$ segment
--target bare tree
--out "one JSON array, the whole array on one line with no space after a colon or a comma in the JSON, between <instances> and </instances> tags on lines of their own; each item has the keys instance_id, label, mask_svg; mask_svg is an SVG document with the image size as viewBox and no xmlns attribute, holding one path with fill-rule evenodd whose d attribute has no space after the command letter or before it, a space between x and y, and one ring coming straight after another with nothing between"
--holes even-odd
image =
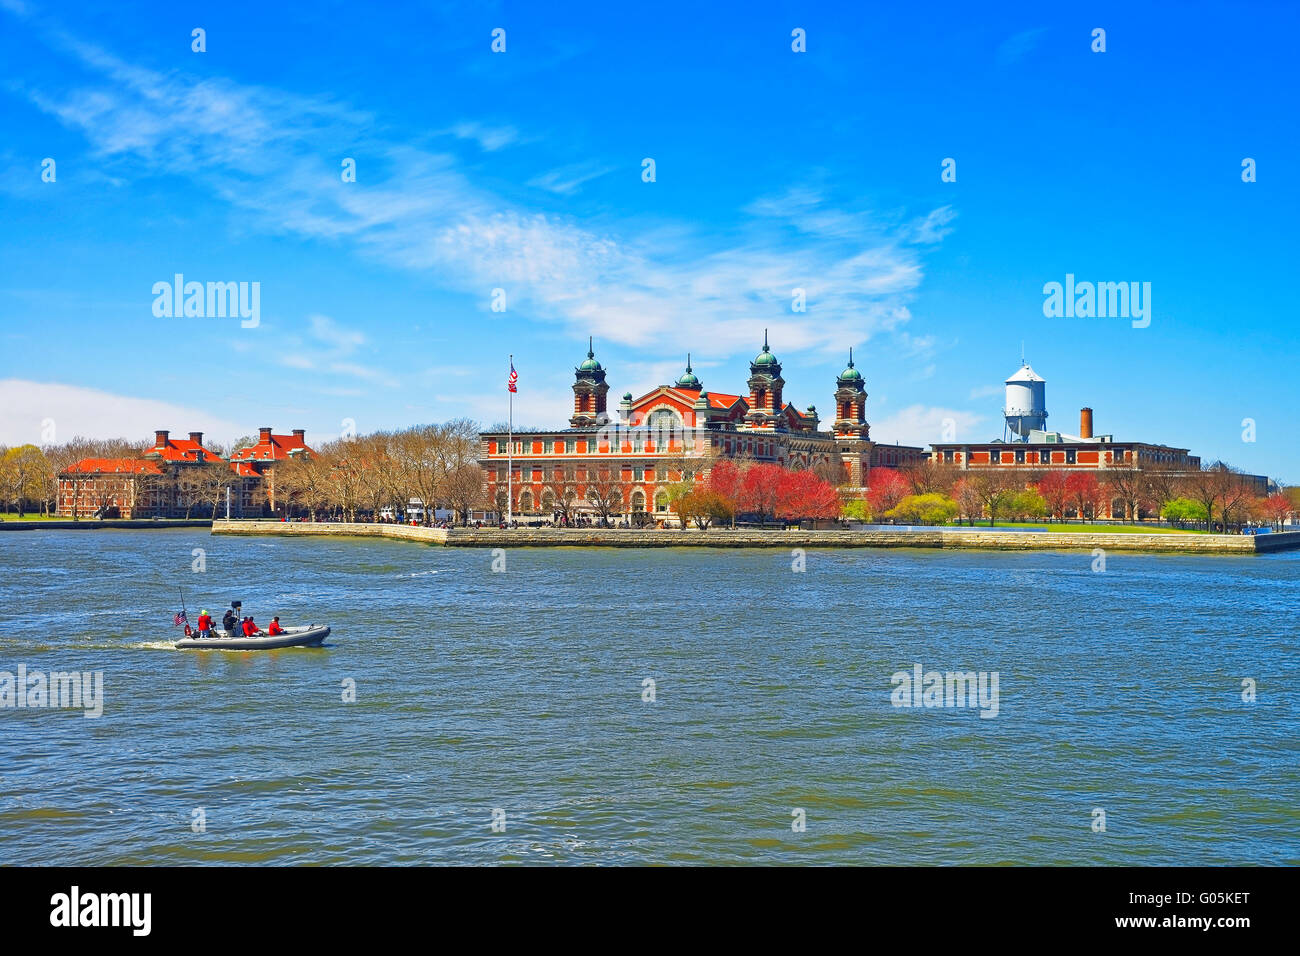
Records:
<instances>
[{"instance_id":1,"label":"bare tree","mask_svg":"<svg viewBox=\"0 0 1300 956\"><path fill-rule=\"evenodd\" d=\"M618 471L602 465L594 476L589 472L585 488L587 501L592 505L604 524L608 524L611 515L622 511L625 489Z\"/></svg>"}]
</instances>

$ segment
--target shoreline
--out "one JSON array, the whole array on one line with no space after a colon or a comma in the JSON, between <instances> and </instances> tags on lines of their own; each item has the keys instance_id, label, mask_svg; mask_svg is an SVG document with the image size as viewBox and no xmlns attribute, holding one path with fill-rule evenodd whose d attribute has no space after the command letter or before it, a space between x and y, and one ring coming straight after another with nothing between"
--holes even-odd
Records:
<instances>
[{"instance_id":1,"label":"shoreline","mask_svg":"<svg viewBox=\"0 0 1300 956\"><path fill-rule=\"evenodd\" d=\"M16 531L50 529L55 530L93 530L110 529L153 530L179 528L210 527L214 522L210 519L168 519L157 521L150 519L119 519L43 520L10 520L0 521L0 531Z\"/></svg>"},{"instance_id":2,"label":"shoreline","mask_svg":"<svg viewBox=\"0 0 1300 956\"><path fill-rule=\"evenodd\" d=\"M711 529L707 531L690 530L576 529L541 528L512 530L461 528L440 529L389 524L307 523L250 520L212 521L212 534L302 536L381 537L449 547L621 547L660 548L683 547L732 548L922 548L939 549L1092 551L1096 550L1183 554L1250 555L1300 549L1300 531L1261 535L1102 533L935 529L931 531L770 531Z\"/></svg>"}]
</instances>

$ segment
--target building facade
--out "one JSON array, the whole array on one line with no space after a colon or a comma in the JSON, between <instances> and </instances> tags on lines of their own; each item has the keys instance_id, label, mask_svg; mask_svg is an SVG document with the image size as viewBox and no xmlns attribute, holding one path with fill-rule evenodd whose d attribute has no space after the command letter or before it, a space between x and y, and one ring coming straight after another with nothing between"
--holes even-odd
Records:
<instances>
[{"instance_id":1,"label":"building facade","mask_svg":"<svg viewBox=\"0 0 1300 956\"><path fill-rule=\"evenodd\" d=\"M224 513L226 503L225 488L230 487L231 517L261 516L275 511L274 464L299 454L310 454L301 428L288 435L273 435L271 428L261 428L258 442L226 459L204 447L202 432L190 432L188 439L173 439L168 430L156 430L154 445L135 458L87 458L59 473L58 515L69 517L169 518L210 516L215 512ZM215 466L233 471L233 477L204 477L204 469Z\"/></svg>"},{"instance_id":2,"label":"building facade","mask_svg":"<svg viewBox=\"0 0 1300 956\"><path fill-rule=\"evenodd\" d=\"M513 434L495 431L481 433L481 461L488 498L504 514L550 518L558 511L593 512L608 507L614 516L634 519L642 515L668 515L670 487L683 481L704 482L714 461L726 458L751 460L797 469L814 469L850 492L862 492L872 467L898 466L926 459L922 447L877 444L870 439L865 381L852 360L835 381L835 419L824 428L814 405L801 410L785 400L781 363L771 349L765 333L763 347L751 363L745 394L707 390L687 359L685 371L672 385L662 385L638 397L625 392L613 416L607 408L607 371L595 357L590 343L586 359L575 369L573 413L568 428Z\"/></svg>"}]
</instances>

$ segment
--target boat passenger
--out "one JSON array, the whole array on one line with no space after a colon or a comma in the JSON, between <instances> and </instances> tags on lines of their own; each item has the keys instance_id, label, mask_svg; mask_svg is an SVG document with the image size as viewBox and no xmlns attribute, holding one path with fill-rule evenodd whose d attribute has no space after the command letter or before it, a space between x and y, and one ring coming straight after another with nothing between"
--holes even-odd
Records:
<instances>
[{"instance_id":1,"label":"boat passenger","mask_svg":"<svg viewBox=\"0 0 1300 956\"><path fill-rule=\"evenodd\" d=\"M275 616L268 628L268 634L273 635L278 635L286 633L280 624L278 616Z\"/></svg>"},{"instance_id":2,"label":"boat passenger","mask_svg":"<svg viewBox=\"0 0 1300 956\"><path fill-rule=\"evenodd\" d=\"M252 616L248 616L244 619L243 628L244 635L250 637L259 635L262 633L256 625Z\"/></svg>"},{"instance_id":3,"label":"boat passenger","mask_svg":"<svg viewBox=\"0 0 1300 956\"><path fill-rule=\"evenodd\" d=\"M237 618L234 612L233 608L228 608L225 612L222 623L223 627L227 634L233 636L236 631Z\"/></svg>"},{"instance_id":4,"label":"boat passenger","mask_svg":"<svg viewBox=\"0 0 1300 956\"><path fill-rule=\"evenodd\" d=\"M202 639L212 637L212 633L213 621L208 611L203 609L198 620L198 638Z\"/></svg>"}]
</instances>

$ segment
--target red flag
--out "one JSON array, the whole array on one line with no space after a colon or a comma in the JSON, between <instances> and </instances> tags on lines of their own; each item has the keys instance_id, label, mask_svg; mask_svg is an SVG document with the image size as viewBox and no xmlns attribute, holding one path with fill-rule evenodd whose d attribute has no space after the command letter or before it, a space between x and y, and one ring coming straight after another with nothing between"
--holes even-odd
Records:
<instances>
[{"instance_id":1,"label":"red flag","mask_svg":"<svg viewBox=\"0 0 1300 956\"><path fill-rule=\"evenodd\" d=\"M508 381L508 391L512 393L517 393L518 389L517 388L518 375L511 360L510 369L510 375Z\"/></svg>"}]
</instances>

